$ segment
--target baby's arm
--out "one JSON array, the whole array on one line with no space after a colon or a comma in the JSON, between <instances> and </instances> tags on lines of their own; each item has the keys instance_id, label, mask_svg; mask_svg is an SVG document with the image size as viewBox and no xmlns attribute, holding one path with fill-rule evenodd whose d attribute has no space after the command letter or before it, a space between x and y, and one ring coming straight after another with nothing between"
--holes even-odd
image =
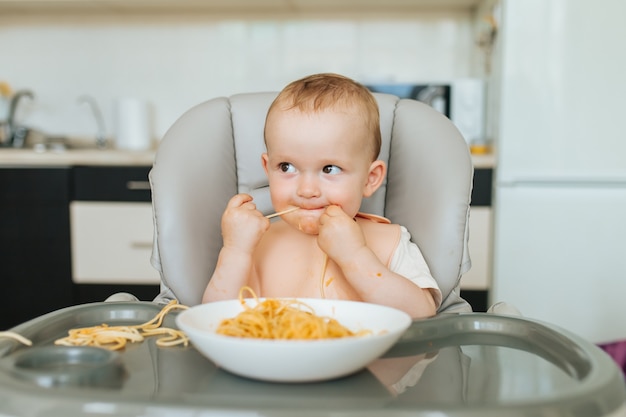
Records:
<instances>
[{"instance_id":1,"label":"baby's arm","mask_svg":"<svg viewBox=\"0 0 626 417\"><path fill-rule=\"evenodd\" d=\"M270 222L256 207L250 195L244 194L238 194L230 200L223 215L221 224L223 239L223 245L218 257L217 265L201 301L206 302L237 298L240 288L247 285L252 267L252 255L263 234L268 230Z\"/></svg>"},{"instance_id":2,"label":"baby's arm","mask_svg":"<svg viewBox=\"0 0 626 417\"><path fill-rule=\"evenodd\" d=\"M394 307L406 312L414 318L432 317L436 312L436 304L431 293L430 289L420 287L405 277L392 271L382 263L373 251L366 245L366 241L360 226L338 207L332 205L320 219L320 230L318 240L318 244L341 269L348 282L364 301Z\"/></svg>"}]
</instances>

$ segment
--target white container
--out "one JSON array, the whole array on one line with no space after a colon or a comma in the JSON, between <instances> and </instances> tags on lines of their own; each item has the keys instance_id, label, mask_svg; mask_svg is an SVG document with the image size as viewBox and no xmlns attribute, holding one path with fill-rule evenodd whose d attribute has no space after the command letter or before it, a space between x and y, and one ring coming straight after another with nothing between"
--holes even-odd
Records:
<instances>
[{"instance_id":1,"label":"white container","mask_svg":"<svg viewBox=\"0 0 626 417\"><path fill-rule=\"evenodd\" d=\"M115 110L116 134L115 144L116 148L126 150L146 150L152 148L152 141L150 129L148 104L140 99L132 98L121 98L116 101Z\"/></svg>"},{"instance_id":2,"label":"white container","mask_svg":"<svg viewBox=\"0 0 626 417\"><path fill-rule=\"evenodd\" d=\"M454 80L451 84L450 111L450 118L470 145L485 144L486 140L485 132L486 88L484 80L476 78Z\"/></svg>"}]
</instances>

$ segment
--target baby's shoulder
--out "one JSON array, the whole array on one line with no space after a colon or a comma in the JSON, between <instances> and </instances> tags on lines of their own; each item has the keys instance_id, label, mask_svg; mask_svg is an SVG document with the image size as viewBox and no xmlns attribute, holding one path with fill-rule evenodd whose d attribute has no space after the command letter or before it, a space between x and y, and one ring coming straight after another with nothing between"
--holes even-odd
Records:
<instances>
[{"instance_id":1,"label":"baby's shoulder","mask_svg":"<svg viewBox=\"0 0 626 417\"><path fill-rule=\"evenodd\" d=\"M391 221L384 217L372 214L364 213L359 212L354 218L364 231L365 232L379 233L386 234L392 234L399 233L400 229L400 225L391 223Z\"/></svg>"},{"instance_id":2,"label":"baby's shoulder","mask_svg":"<svg viewBox=\"0 0 626 417\"><path fill-rule=\"evenodd\" d=\"M368 219L357 217L356 220L365 234L367 236L371 235L373 237L399 237L401 229L400 225L387 222L380 222L372 221Z\"/></svg>"},{"instance_id":3,"label":"baby's shoulder","mask_svg":"<svg viewBox=\"0 0 626 417\"><path fill-rule=\"evenodd\" d=\"M368 246L373 250L384 263L388 263L399 244L401 236L401 226L388 221L382 222L359 216L355 217L362 230Z\"/></svg>"}]
</instances>

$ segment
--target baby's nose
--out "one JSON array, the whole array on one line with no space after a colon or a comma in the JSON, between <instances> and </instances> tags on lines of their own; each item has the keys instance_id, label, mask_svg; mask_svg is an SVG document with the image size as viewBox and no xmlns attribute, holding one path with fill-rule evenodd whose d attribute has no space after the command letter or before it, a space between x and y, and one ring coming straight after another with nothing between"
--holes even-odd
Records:
<instances>
[{"instance_id":1,"label":"baby's nose","mask_svg":"<svg viewBox=\"0 0 626 417\"><path fill-rule=\"evenodd\" d=\"M303 175L298 183L298 187L297 192L300 197L309 198L320 197L321 193L318 180L311 175Z\"/></svg>"}]
</instances>

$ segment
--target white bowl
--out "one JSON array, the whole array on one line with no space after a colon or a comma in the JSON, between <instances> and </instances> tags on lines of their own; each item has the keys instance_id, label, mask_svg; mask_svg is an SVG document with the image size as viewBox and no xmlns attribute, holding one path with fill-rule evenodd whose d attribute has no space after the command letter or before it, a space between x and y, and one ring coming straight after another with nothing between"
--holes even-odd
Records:
<instances>
[{"instance_id":1,"label":"white bowl","mask_svg":"<svg viewBox=\"0 0 626 417\"><path fill-rule=\"evenodd\" d=\"M238 375L255 379L277 382L313 382L341 377L358 371L389 350L411 324L411 317L403 311L384 306L355 301L316 299L298 299L313 308L316 315L333 317L352 331L368 330L372 333L366 336L318 340L275 340L233 337L216 334L215 330L223 319L234 317L244 309L238 299L210 303L194 306L180 313L176 320L178 327L186 333L197 350L225 370ZM247 299L247 305L256 306L256 301Z\"/></svg>"}]
</instances>

